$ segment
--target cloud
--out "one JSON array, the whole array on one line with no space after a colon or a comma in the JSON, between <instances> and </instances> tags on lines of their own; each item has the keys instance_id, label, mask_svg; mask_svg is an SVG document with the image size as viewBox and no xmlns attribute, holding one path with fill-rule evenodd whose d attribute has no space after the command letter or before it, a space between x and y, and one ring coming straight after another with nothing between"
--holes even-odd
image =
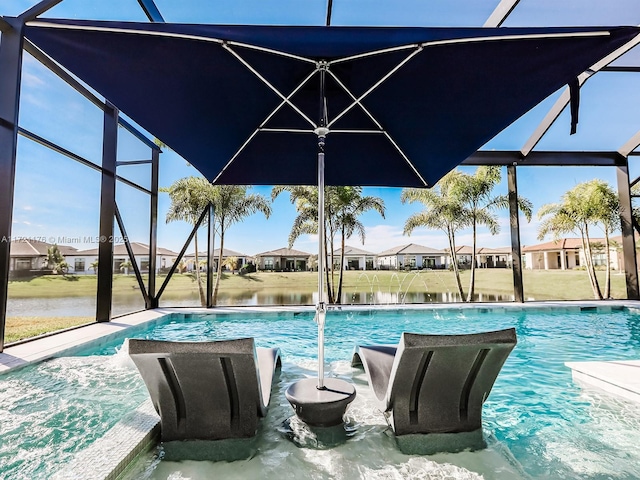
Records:
<instances>
[{"instance_id":1,"label":"cloud","mask_svg":"<svg viewBox=\"0 0 640 480\"><path fill-rule=\"evenodd\" d=\"M24 205L23 207L22 205L22 210L31 211L34 209L33 206L29 205Z\"/></svg>"}]
</instances>

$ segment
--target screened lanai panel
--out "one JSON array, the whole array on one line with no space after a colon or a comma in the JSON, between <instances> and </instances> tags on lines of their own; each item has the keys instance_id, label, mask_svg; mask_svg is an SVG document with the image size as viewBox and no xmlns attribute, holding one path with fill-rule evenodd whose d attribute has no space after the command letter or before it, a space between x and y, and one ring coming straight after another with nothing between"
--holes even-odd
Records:
<instances>
[{"instance_id":1,"label":"screened lanai panel","mask_svg":"<svg viewBox=\"0 0 640 480\"><path fill-rule=\"evenodd\" d=\"M100 165L102 153L103 112L29 54L25 52L23 60L19 123L20 127L79 156L95 165ZM65 108L59 108L62 103Z\"/></svg>"},{"instance_id":2,"label":"screened lanai panel","mask_svg":"<svg viewBox=\"0 0 640 480\"><path fill-rule=\"evenodd\" d=\"M394 26L398 25L422 27L427 26L441 27L462 26L482 26L498 4L500 0L457 0L455 9L450 8L451 0L431 0L427 2L423 0L398 0L388 3L382 3L376 0L334 0L331 19L331 25L367 25ZM381 16L381 8L385 10Z\"/></svg>"},{"instance_id":3,"label":"screened lanai panel","mask_svg":"<svg viewBox=\"0 0 640 480\"><path fill-rule=\"evenodd\" d=\"M199 0L182 0L178 3L174 0L154 0L166 22L182 23L250 24L275 25L324 25L325 21L327 4L327 0L306 0L302 2L298 0L261 0L257 2L252 2L233 0L217 0L213 2L203 2Z\"/></svg>"},{"instance_id":4,"label":"screened lanai panel","mask_svg":"<svg viewBox=\"0 0 640 480\"><path fill-rule=\"evenodd\" d=\"M587 81L581 88L581 112L579 126L576 134L569 136L567 129L569 118L568 106L563 112L535 148L535 150L598 151L614 151L623 146L636 132L640 131L640 91L638 87L638 75L634 73L608 72L600 72Z\"/></svg>"},{"instance_id":5,"label":"screened lanai panel","mask_svg":"<svg viewBox=\"0 0 640 480\"><path fill-rule=\"evenodd\" d=\"M640 6L636 0L565 0L561 1L555 0L520 0L515 8L504 23L504 27L537 26L541 25L550 26L588 26L611 25L640 25Z\"/></svg>"},{"instance_id":6,"label":"screened lanai panel","mask_svg":"<svg viewBox=\"0 0 640 480\"><path fill-rule=\"evenodd\" d=\"M95 20L128 21L137 21L142 22L147 21L147 18L136 0L115 0L92 2L88 2L85 0L62 0L59 4L41 15L41 18L79 18ZM32 0L30 4L36 4L37 0ZM197 22L197 17L192 20Z\"/></svg>"},{"instance_id":7,"label":"screened lanai panel","mask_svg":"<svg viewBox=\"0 0 640 480\"><path fill-rule=\"evenodd\" d=\"M478 150L485 151L497 150L516 151L521 150L530 137L536 126L540 124L566 87L563 88L549 96L510 125L498 134ZM569 135L570 125L570 120L563 118L564 123L562 125L566 134Z\"/></svg>"}]
</instances>

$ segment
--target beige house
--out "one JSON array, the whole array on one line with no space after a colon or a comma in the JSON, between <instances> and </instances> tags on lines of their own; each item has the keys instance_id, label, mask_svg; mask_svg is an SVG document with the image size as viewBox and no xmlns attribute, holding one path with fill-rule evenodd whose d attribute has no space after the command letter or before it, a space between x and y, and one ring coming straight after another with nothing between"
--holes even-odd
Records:
<instances>
[{"instance_id":1,"label":"beige house","mask_svg":"<svg viewBox=\"0 0 640 480\"><path fill-rule=\"evenodd\" d=\"M436 269L446 268L446 254L444 250L440 250L415 244L409 244L407 245L399 246L382 252L377 255L378 268L382 270L413 269L421 269L425 268Z\"/></svg>"},{"instance_id":2,"label":"beige house","mask_svg":"<svg viewBox=\"0 0 640 480\"><path fill-rule=\"evenodd\" d=\"M511 247L489 248L484 247L477 249L476 255L477 267L482 268L510 268L512 265L512 252Z\"/></svg>"},{"instance_id":3,"label":"beige house","mask_svg":"<svg viewBox=\"0 0 640 480\"><path fill-rule=\"evenodd\" d=\"M344 259L344 270L372 270L376 268L377 264L375 254L364 250L349 246L345 246ZM334 268L340 268L339 262L342 249L340 247L334 251Z\"/></svg>"},{"instance_id":4,"label":"beige house","mask_svg":"<svg viewBox=\"0 0 640 480\"><path fill-rule=\"evenodd\" d=\"M483 247L476 247L476 268L510 268L512 265L512 255L510 247L491 248ZM464 268L471 268L471 264L473 256L473 247L464 245L456 248L456 254L458 265ZM452 265L452 260L449 249L445 249L447 256L447 265Z\"/></svg>"},{"instance_id":5,"label":"beige house","mask_svg":"<svg viewBox=\"0 0 640 480\"><path fill-rule=\"evenodd\" d=\"M304 271L308 270L308 261L311 254L306 252L287 248L283 248L275 250L260 253L255 255L256 265L259 270L278 271Z\"/></svg>"},{"instance_id":6,"label":"beige house","mask_svg":"<svg viewBox=\"0 0 640 480\"><path fill-rule=\"evenodd\" d=\"M13 241L11 241L10 250L10 258L9 271L14 273L14 275L26 274L28 272L46 270L47 266L48 249L54 245L43 241L34 240L25 238ZM66 258L69 255L73 255L77 250L76 248L64 245L58 245L59 252Z\"/></svg>"},{"instance_id":7,"label":"beige house","mask_svg":"<svg viewBox=\"0 0 640 480\"><path fill-rule=\"evenodd\" d=\"M245 264L251 263L248 255L225 248L224 247L222 256L223 266L226 258L234 257L238 259L237 270L241 269ZM195 253L184 254L183 259L187 265L189 270L195 270ZM214 250L214 269L217 271L220 252L219 248ZM206 262L208 256L207 252L198 252L198 260Z\"/></svg>"},{"instance_id":8,"label":"beige house","mask_svg":"<svg viewBox=\"0 0 640 480\"><path fill-rule=\"evenodd\" d=\"M587 264L581 238L564 238L535 245L527 246L522 248L524 268L531 270L565 270L580 267ZM621 236L610 238L609 256L612 270L623 270L623 255L621 246ZM607 261L607 254L604 250L605 238L591 238L594 266L605 266Z\"/></svg>"},{"instance_id":9,"label":"beige house","mask_svg":"<svg viewBox=\"0 0 640 480\"><path fill-rule=\"evenodd\" d=\"M98 260L98 248L76 251L70 254L63 254L69 266L69 273L80 274L95 273L91 265ZM136 263L141 272L148 272L149 268L149 245L138 242L130 242ZM113 248L114 257L113 262L113 269L114 273L133 273L127 268L121 269L121 265L129 260L128 254L125 244L115 244ZM177 258L179 254L165 248L157 247L156 258L156 266L157 270L165 270L171 267Z\"/></svg>"}]
</instances>

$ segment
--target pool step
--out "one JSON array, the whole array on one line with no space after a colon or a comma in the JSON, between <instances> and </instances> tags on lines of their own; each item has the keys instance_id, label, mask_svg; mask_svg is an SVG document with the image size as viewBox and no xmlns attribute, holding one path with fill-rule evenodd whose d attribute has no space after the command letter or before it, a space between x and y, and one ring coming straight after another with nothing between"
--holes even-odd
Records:
<instances>
[{"instance_id":1,"label":"pool step","mask_svg":"<svg viewBox=\"0 0 640 480\"><path fill-rule=\"evenodd\" d=\"M71 463L65 468L53 475L52 480L115 480L121 476L136 457L155 447L160 431L159 417L155 411L151 401L147 400L137 409L126 416L103 436L87 448L79 452Z\"/></svg>"},{"instance_id":2,"label":"pool step","mask_svg":"<svg viewBox=\"0 0 640 480\"><path fill-rule=\"evenodd\" d=\"M621 360L618 361L566 362L565 365L571 369L574 381L582 384L594 386L613 394L635 402L640 403L640 360Z\"/></svg>"}]
</instances>

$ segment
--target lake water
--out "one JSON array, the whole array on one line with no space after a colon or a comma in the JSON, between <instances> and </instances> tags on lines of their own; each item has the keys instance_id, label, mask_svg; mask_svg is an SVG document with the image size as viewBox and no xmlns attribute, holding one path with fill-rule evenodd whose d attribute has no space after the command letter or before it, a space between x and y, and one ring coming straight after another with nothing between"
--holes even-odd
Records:
<instances>
[{"instance_id":1,"label":"lake water","mask_svg":"<svg viewBox=\"0 0 640 480\"><path fill-rule=\"evenodd\" d=\"M92 296L86 297L37 298L9 298L7 309L7 316L50 316L94 316L96 309L96 298ZM393 305L431 303L453 303L462 301L457 293L449 292L425 292L373 291L361 290L345 293L343 297L343 305ZM237 292L232 293L220 291L218 305L223 306L262 306L285 305L315 305L318 295L314 292L287 289L287 291ZM120 315L144 309L144 301L137 291L125 295L116 293L112 302L113 315ZM193 291L180 296L163 296L160 307L194 307L199 306L198 292ZM513 295L501 295L475 294L475 300L482 302L510 302L514 300Z\"/></svg>"}]
</instances>

